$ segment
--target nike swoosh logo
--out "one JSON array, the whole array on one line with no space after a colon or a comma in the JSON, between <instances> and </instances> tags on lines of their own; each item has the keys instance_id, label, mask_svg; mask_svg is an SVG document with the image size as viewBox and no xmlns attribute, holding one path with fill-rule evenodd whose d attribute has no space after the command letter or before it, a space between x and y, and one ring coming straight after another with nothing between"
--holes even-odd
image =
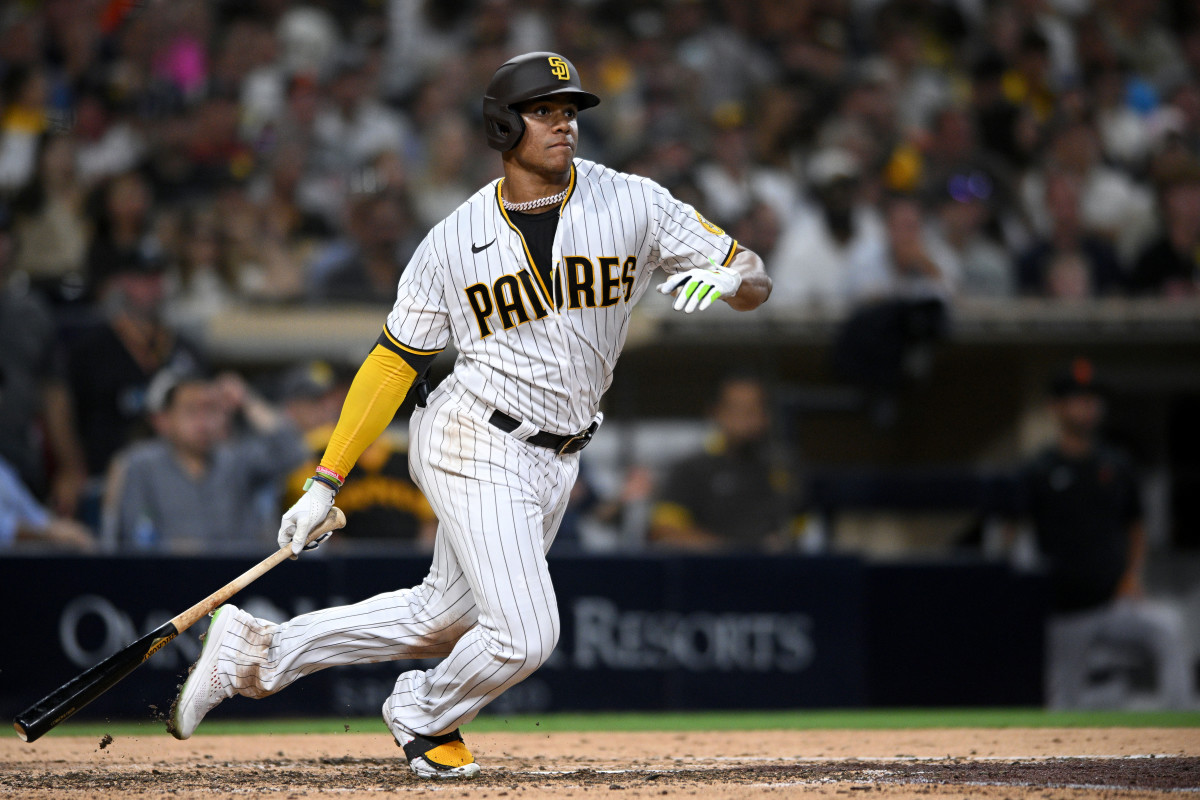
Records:
<instances>
[{"instance_id":1,"label":"nike swoosh logo","mask_svg":"<svg viewBox=\"0 0 1200 800\"><path fill-rule=\"evenodd\" d=\"M471 249L473 254L477 254L481 252L489 247L495 243L496 239L494 239L489 242L481 246L476 245L472 243Z\"/></svg>"}]
</instances>

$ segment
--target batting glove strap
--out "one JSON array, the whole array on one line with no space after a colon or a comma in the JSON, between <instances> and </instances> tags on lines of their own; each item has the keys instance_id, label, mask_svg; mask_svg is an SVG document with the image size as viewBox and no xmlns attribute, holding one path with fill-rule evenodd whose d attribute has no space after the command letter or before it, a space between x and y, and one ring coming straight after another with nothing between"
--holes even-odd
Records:
<instances>
[{"instance_id":1,"label":"batting glove strap","mask_svg":"<svg viewBox=\"0 0 1200 800\"><path fill-rule=\"evenodd\" d=\"M714 302L722 297L734 296L741 284L741 274L735 270L715 265L709 268L695 268L673 276L658 286L659 293L668 294L678 292L673 308L688 313L706 309Z\"/></svg>"}]
</instances>

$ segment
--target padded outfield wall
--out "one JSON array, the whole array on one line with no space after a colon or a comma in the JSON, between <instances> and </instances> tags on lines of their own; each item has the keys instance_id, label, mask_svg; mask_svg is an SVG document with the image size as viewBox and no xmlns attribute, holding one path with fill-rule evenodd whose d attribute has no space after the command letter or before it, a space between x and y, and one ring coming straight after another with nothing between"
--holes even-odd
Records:
<instances>
[{"instance_id":1,"label":"padded outfield wall","mask_svg":"<svg viewBox=\"0 0 1200 800\"><path fill-rule=\"evenodd\" d=\"M530 679L504 695L490 709L499 713L606 710L799 708L934 705L1038 705L1041 700L1042 623L1046 595L1043 579L980 561L872 564L854 557L750 556L728 557L603 557L564 555L550 558L563 622L561 639L552 660ZM9 608L0 653L0 711L11 717L65 681L225 583L257 558L15 558L0 560L0 596ZM419 582L429 564L426 556L312 558L283 563L236 599L259 616L278 620L330 604L346 603ZM420 664L409 662L332 669L307 677L269 699L228 704L215 713L230 716L356 716L377 714L399 671ZM176 640L78 716L95 719L144 718L165 712L186 669L198 652L202 623Z\"/></svg>"}]
</instances>

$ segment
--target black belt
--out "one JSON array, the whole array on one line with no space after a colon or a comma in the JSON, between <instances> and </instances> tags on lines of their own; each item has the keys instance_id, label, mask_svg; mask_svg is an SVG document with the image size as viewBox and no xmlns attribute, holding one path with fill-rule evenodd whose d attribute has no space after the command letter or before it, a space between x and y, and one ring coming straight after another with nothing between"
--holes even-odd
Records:
<instances>
[{"instance_id":1,"label":"black belt","mask_svg":"<svg viewBox=\"0 0 1200 800\"><path fill-rule=\"evenodd\" d=\"M528 443L553 450L559 455L571 454L582 450L590 441L598 426L598 422L593 422L587 429L576 434L564 435L557 435L543 430L523 440ZM489 423L509 434L521 425L519 421L496 409L489 418Z\"/></svg>"}]
</instances>

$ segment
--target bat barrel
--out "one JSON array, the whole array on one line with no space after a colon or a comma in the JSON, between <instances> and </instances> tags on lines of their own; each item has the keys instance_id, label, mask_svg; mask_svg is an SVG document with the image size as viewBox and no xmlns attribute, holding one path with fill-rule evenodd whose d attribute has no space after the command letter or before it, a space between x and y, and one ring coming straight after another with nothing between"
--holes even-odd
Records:
<instances>
[{"instance_id":1,"label":"bat barrel","mask_svg":"<svg viewBox=\"0 0 1200 800\"><path fill-rule=\"evenodd\" d=\"M194 606L145 636L72 679L34 705L17 715L13 724L18 735L24 742L32 742L101 695L174 638L250 583L291 555L290 546L282 546L279 550ZM339 508L332 507L325 520L310 533L307 541L311 542L324 533L345 526L345 516Z\"/></svg>"},{"instance_id":2,"label":"bat barrel","mask_svg":"<svg viewBox=\"0 0 1200 800\"><path fill-rule=\"evenodd\" d=\"M15 717L13 724L18 735L24 742L32 742L57 725L70 717L117 683L177 635L178 631L172 623L167 623L68 681L53 692Z\"/></svg>"},{"instance_id":3,"label":"bat barrel","mask_svg":"<svg viewBox=\"0 0 1200 800\"><path fill-rule=\"evenodd\" d=\"M74 679L61 687L53 693L16 716L12 725L23 742L33 742L56 725L68 718L130 671L132 667L111 680L104 681L102 689L100 683L90 685L94 690L90 696L86 696L87 685L82 685L78 678Z\"/></svg>"},{"instance_id":4,"label":"bat barrel","mask_svg":"<svg viewBox=\"0 0 1200 800\"><path fill-rule=\"evenodd\" d=\"M83 705L69 706L64 709L57 705L48 708L40 704L28 709L14 718L13 725L19 738L25 742L31 742L37 739L60 722L72 716Z\"/></svg>"}]
</instances>

